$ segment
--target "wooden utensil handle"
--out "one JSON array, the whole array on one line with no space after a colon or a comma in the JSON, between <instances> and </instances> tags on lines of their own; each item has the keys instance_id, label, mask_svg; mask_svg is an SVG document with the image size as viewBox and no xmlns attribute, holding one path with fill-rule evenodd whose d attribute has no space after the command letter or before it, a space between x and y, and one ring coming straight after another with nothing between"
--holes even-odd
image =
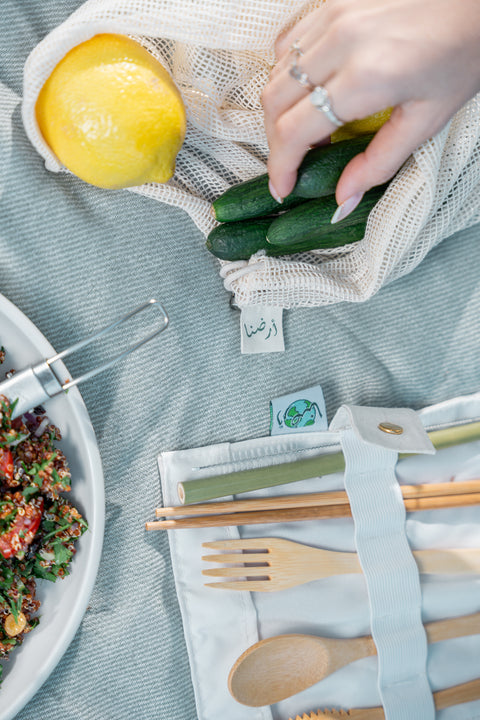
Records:
<instances>
[{"instance_id":1,"label":"wooden utensil handle","mask_svg":"<svg viewBox=\"0 0 480 720\"><path fill-rule=\"evenodd\" d=\"M480 679L476 679L469 682L439 691L433 694L437 711L451 706L474 701L480 699Z\"/></svg>"},{"instance_id":2,"label":"wooden utensil handle","mask_svg":"<svg viewBox=\"0 0 480 720\"><path fill-rule=\"evenodd\" d=\"M436 711L452 706L475 701L480 699L480 679L474 679L474 680L442 690L433 693ZM369 708L352 708L347 711L337 710L325 710L296 716L294 720L334 720L337 718L347 717L353 720L384 720L385 717L383 707L371 707Z\"/></svg>"},{"instance_id":3,"label":"wooden utensil handle","mask_svg":"<svg viewBox=\"0 0 480 720\"><path fill-rule=\"evenodd\" d=\"M304 575L312 579L344 574L361 574L362 570L357 553L326 550L316 548L304 547L301 558L295 558L295 569L298 575L299 568L304 569Z\"/></svg>"},{"instance_id":4,"label":"wooden utensil handle","mask_svg":"<svg viewBox=\"0 0 480 720\"><path fill-rule=\"evenodd\" d=\"M478 634L480 633L480 613L477 613L469 615L432 622L425 625L428 642L433 643L442 641L454 638Z\"/></svg>"},{"instance_id":5,"label":"wooden utensil handle","mask_svg":"<svg viewBox=\"0 0 480 720\"><path fill-rule=\"evenodd\" d=\"M480 633L480 612L469 615L446 619L425 624L426 635L429 643L433 643L446 640ZM376 646L371 636L361 636L356 638L329 640L331 659L331 666L337 669L360 658L377 654ZM327 639L321 638L319 642L325 643Z\"/></svg>"},{"instance_id":6,"label":"wooden utensil handle","mask_svg":"<svg viewBox=\"0 0 480 720\"><path fill-rule=\"evenodd\" d=\"M422 550L413 552L420 573L429 574L435 573L442 574L471 574L480 573L480 549L474 548L467 548L463 549L431 550Z\"/></svg>"},{"instance_id":7,"label":"wooden utensil handle","mask_svg":"<svg viewBox=\"0 0 480 720\"><path fill-rule=\"evenodd\" d=\"M480 549L474 548L465 549L427 550L413 551L420 574L473 574L480 573ZM296 569L303 564L306 576L322 578L328 576L340 574L360 574L362 570L357 554L353 552L346 552L328 551L315 548L305 547L301 559L296 559Z\"/></svg>"}]
</instances>

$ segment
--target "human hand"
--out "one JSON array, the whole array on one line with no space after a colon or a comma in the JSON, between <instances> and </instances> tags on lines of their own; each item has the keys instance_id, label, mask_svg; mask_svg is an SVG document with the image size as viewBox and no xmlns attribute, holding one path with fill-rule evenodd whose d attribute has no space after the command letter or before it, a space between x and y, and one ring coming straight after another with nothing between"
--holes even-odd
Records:
<instances>
[{"instance_id":1,"label":"human hand","mask_svg":"<svg viewBox=\"0 0 480 720\"><path fill-rule=\"evenodd\" d=\"M326 115L315 108L310 101L311 87L303 87L289 72L295 55L290 48L296 41L301 49L296 64L308 77L312 86L326 86L334 113L344 122L359 119L393 106L391 117L379 130L365 151L349 162L338 182L336 196L340 208L335 219L340 219L353 210L365 191L392 178L411 153L423 142L440 131L458 109L480 90L480 1L461 0L461 4L446 0L327 0L325 4L309 14L276 41L277 62L262 95L266 131L270 149L268 168L272 195L277 199L285 197L293 189L299 164L308 149L329 137L336 128Z\"/></svg>"}]
</instances>

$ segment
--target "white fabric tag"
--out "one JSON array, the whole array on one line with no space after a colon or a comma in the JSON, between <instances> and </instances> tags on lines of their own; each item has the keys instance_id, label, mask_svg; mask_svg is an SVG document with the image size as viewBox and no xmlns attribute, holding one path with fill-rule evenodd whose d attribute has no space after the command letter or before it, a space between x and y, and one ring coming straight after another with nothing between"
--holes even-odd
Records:
<instances>
[{"instance_id":1,"label":"white fabric tag","mask_svg":"<svg viewBox=\"0 0 480 720\"><path fill-rule=\"evenodd\" d=\"M401 453L424 454L435 454L435 449L417 413L409 408L385 408L342 405L339 409L330 424L330 430L339 431L352 426L359 438L365 442Z\"/></svg>"},{"instance_id":2,"label":"white fabric tag","mask_svg":"<svg viewBox=\"0 0 480 720\"><path fill-rule=\"evenodd\" d=\"M271 435L324 431L328 429L325 402L321 385L296 392L273 399L270 404L270 431Z\"/></svg>"},{"instance_id":3,"label":"white fabric tag","mask_svg":"<svg viewBox=\"0 0 480 720\"><path fill-rule=\"evenodd\" d=\"M263 306L264 305L252 305L241 309L240 326L241 324L241 354L280 352L284 352L283 319L283 308Z\"/></svg>"}]
</instances>

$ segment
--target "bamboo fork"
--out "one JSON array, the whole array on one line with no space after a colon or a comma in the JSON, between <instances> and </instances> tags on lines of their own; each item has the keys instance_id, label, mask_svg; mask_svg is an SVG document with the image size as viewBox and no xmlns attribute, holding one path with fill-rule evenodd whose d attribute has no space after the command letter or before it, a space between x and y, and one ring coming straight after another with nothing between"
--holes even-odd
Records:
<instances>
[{"instance_id":1,"label":"bamboo fork","mask_svg":"<svg viewBox=\"0 0 480 720\"><path fill-rule=\"evenodd\" d=\"M477 679L432 693L436 710L438 711L452 706L474 701L480 699L480 679ZM294 720L336 720L340 719L353 720L385 720L385 715L382 707L371 707L369 708L354 708L346 711L333 709L314 712L309 714L297 715Z\"/></svg>"},{"instance_id":2,"label":"bamboo fork","mask_svg":"<svg viewBox=\"0 0 480 720\"><path fill-rule=\"evenodd\" d=\"M157 517L185 516L146 523L146 530L159 530L204 527L211 527L297 521L352 516L347 493L343 491L317 493L217 502L185 506L159 508L155 511ZM401 486L407 512L480 504L480 479L464 482Z\"/></svg>"},{"instance_id":3,"label":"bamboo fork","mask_svg":"<svg viewBox=\"0 0 480 720\"><path fill-rule=\"evenodd\" d=\"M342 552L326 550L279 538L265 538L235 539L203 543L203 547L224 552L202 556L202 560L215 563L235 564L235 567L216 567L203 570L202 575L210 577L225 577L229 580L205 584L216 589L243 590L265 592L277 591L310 582L317 579L340 574L356 574L363 573L356 552ZM470 548L455 550L422 550L413 552L420 574L447 574L480 573L480 549ZM236 552L245 550L247 553Z\"/></svg>"}]
</instances>

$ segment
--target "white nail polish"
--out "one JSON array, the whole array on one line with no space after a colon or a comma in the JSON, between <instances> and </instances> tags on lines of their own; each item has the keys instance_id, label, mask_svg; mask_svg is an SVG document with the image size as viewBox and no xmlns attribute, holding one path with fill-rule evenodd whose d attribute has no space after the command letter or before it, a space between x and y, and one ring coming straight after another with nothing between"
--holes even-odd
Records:
<instances>
[{"instance_id":1,"label":"white nail polish","mask_svg":"<svg viewBox=\"0 0 480 720\"><path fill-rule=\"evenodd\" d=\"M350 214L358 205L363 197L364 193L356 193L351 196L340 205L337 208L334 214L331 219L331 224L335 224L342 220Z\"/></svg>"},{"instance_id":2,"label":"white nail polish","mask_svg":"<svg viewBox=\"0 0 480 720\"><path fill-rule=\"evenodd\" d=\"M270 180L268 184L269 191L272 196L279 204L283 203L283 198L279 196Z\"/></svg>"}]
</instances>

